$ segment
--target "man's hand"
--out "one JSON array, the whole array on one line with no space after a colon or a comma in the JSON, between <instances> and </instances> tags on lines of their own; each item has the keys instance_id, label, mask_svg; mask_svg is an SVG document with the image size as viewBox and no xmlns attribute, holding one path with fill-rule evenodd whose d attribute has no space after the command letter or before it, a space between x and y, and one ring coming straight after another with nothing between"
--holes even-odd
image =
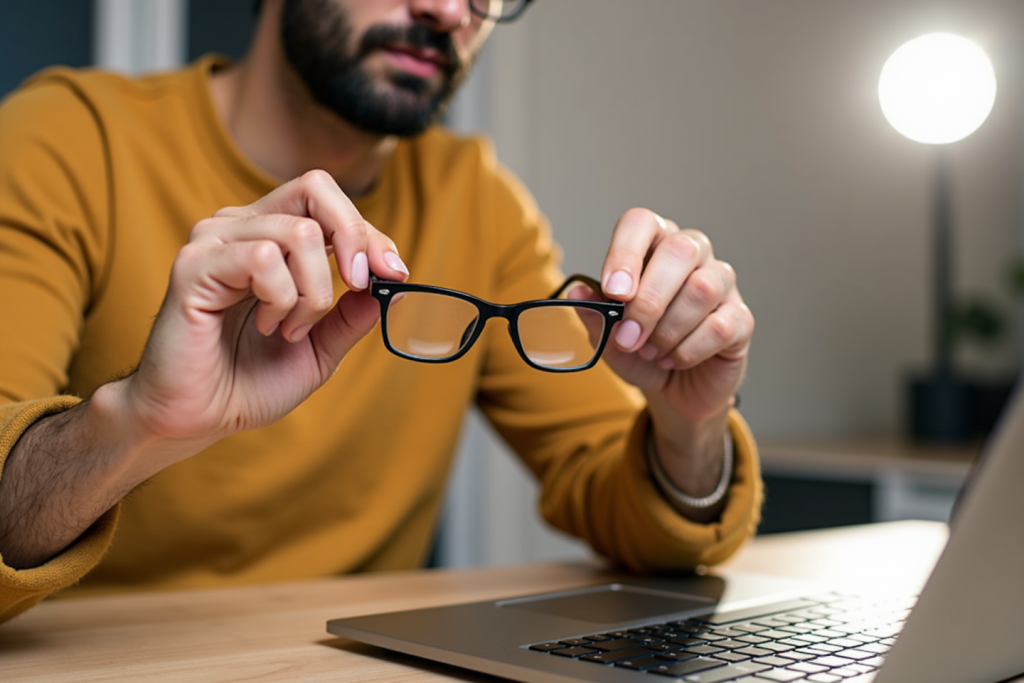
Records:
<instances>
[{"instance_id":1,"label":"man's hand","mask_svg":"<svg viewBox=\"0 0 1024 683\"><path fill-rule=\"evenodd\" d=\"M623 379L641 389L647 397L655 431L655 443L665 469L678 487L697 498L713 490L721 470L722 437L727 413L744 375L754 321L736 286L736 274L730 265L715 258L709 239L701 232L683 229L648 210L635 209L625 213L616 225L602 271L602 287L606 297L627 303L622 323L618 324L604 359Z\"/></svg>"},{"instance_id":2,"label":"man's hand","mask_svg":"<svg viewBox=\"0 0 1024 683\"><path fill-rule=\"evenodd\" d=\"M371 272L402 281L408 274L391 240L367 223L327 173L311 171L246 207L226 209L197 225L174 262L168 289L137 370L128 377L99 387L90 399L72 410L41 420L27 430L6 460L0 490L0 552L9 567L33 567L58 554L134 487L162 469L235 432L265 426L284 416L328 380L351 347L375 326L379 305L365 292ZM332 252L348 290L333 307Z\"/></svg>"},{"instance_id":3,"label":"man's hand","mask_svg":"<svg viewBox=\"0 0 1024 683\"><path fill-rule=\"evenodd\" d=\"M366 222L328 174L314 171L288 183L249 206L222 210L196 226L174 263L167 294L136 373L131 376L124 397L142 427L160 438L215 440L234 432L268 425L289 412L331 377L347 351L375 325L378 315L377 303L364 293L371 271L392 279L405 279L407 272L392 241ZM329 254L333 252L342 279L349 289L335 305Z\"/></svg>"}]
</instances>

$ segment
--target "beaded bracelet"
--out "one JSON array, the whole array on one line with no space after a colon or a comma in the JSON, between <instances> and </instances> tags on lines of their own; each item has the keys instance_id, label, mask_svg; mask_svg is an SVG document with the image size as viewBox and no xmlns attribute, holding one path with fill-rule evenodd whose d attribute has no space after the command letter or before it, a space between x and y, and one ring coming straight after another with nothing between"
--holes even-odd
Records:
<instances>
[{"instance_id":1,"label":"beaded bracelet","mask_svg":"<svg viewBox=\"0 0 1024 683\"><path fill-rule=\"evenodd\" d=\"M699 498L693 497L680 490L669 478L665 472L657 455L652 435L648 433L646 443L647 458L654 478L661 491L679 512L683 514L688 510L703 510L713 507L723 499L731 482L734 463L734 448L731 434L727 433L724 437L724 456L721 476L718 485L709 495Z\"/></svg>"}]
</instances>

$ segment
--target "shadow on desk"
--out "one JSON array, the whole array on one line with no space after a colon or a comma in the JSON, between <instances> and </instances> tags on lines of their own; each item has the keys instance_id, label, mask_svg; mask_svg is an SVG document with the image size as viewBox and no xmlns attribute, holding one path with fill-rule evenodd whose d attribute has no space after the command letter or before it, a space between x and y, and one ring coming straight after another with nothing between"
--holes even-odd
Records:
<instances>
[{"instance_id":1,"label":"shadow on desk","mask_svg":"<svg viewBox=\"0 0 1024 683\"><path fill-rule=\"evenodd\" d=\"M389 670L399 666L407 667L411 673L427 672L453 680L464 681L468 683L509 683L507 679L468 670L426 659L342 638L331 638L320 641L318 644L356 656L377 660L386 664Z\"/></svg>"}]
</instances>

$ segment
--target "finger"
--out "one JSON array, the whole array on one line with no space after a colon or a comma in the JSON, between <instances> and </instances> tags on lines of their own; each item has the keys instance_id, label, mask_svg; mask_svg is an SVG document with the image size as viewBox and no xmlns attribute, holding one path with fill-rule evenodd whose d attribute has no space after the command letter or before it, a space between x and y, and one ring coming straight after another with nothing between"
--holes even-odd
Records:
<instances>
[{"instance_id":1,"label":"finger","mask_svg":"<svg viewBox=\"0 0 1024 683\"><path fill-rule=\"evenodd\" d=\"M222 243L264 242L276 245L278 252L275 257L287 267L294 282L291 288L298 292L291 310L271 312L264 306L260 307L259 320L266 320L268 315L272 315L285 338L294 341L301 339L312 325L323 317L333 304L334 294L330 266L324 246L324 237L319 223L311 218L282 214L250 214L230 218L219 216L200 223L194 228L192 239L197 242ZM271 258L269 253L263 257Z\"/></svg>"},{"instance_id":2,"label":"finger","mask_svg":"<svg viewBox=\"0 0 1024 683\"><path fill-rule=\"evenodd\" d=\"M319 170L307 172L302 176L286 183L251 205L248 210L258 213L283 213L312 218L321 226L325 245L332 246L342 280L350 289L361 290L367 288L371 271L385 278L403 280L407 277L408 271L398 254L393 242L366 221L328 173Z\"/></svg>"},{"instance_id":3,"label":"finger","mask_svg":"<svg viewBox=\"0 0 1024 683\"><path fill-rule=\"evenodd\" d=\"M696 367L714 358L730 361L737 361L745 359L748 352L754 326L754 319L750 310L737 294L703 319L693 332L658 362L665 369L685 370Z\"/></svg>"},{"instance_id":4,"label":"finger","mask_svg":"<svg viewBox=\"0 0 1024 683\"><path fill-rule=\"evenodd\" d=\"M172 269L171 291L179 293L183 300L183 309L190 312L201 320L206 315L214 325L222 312L250 295L258 300L255 318L257 329L264 334L271 334L295 304L298 295L291 273L281 257L279 247L272 241L246 241L227 244L190 243L181 249Z\"/></svg>"},{"instance_id":5,"label":"finger","mask_svg":"<svg viewBox=\"0 0 1024 683\"><path fill-rule=\"evenodd\" d=\"M735 272L729 264L712 259L691 272L679 288L659 319L655 321L647 340L637 352L647 361L662 356L676 347L701 324L706 317L721 306L726 299L735 289ZM648 268L653 273L654 268Z\"/></svg>"},{"instance_id":6,"label":"finger","mask_svg":"<svg viewBox=\"0 0 1024 683\"><path fill-rule=\"evenodd\" d=\"M317 351L325 381L335 370L355 344L374 328L380 316L379 303L366 291L349 291L342 295L333 310L311 330L309 336Z\"/></svg>"},{"instance_id":7,"label":"finger","mask_svg":"<svg viewBox=\"0 0 1024 683\"><path fill-rule=\"evenodd\" d=\"M665 234L656 244L645 268L633 299L627 303L623 323L616 336L616 343L623 351L636 351L643 348L658 325L665 317L668 309L684 289L686 284L693 274L711 255L710 243L702 234L694 231L680 231Z\"/></svg>"},{"instance_id":8,"label":"finger","mask_svg":"<svg viewBox=\"0 0 1024 683\"><path fill-rule=\"evenodd\" d=\"M645 263L653 247L669 229L665 221L660 216L646 209L630 209L620 218L614 229L609 249L602 267L602 289L606 296L615 300L630 301L635 296L640 276L643 271Z\"/></svg>"}]
</instances>

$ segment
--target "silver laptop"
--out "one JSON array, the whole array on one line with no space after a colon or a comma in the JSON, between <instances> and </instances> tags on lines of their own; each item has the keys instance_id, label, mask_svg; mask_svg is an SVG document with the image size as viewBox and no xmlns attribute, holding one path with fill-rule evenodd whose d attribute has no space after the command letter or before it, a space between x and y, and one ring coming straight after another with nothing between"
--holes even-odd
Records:
<instances>
[{"instance_id":1,"label":"silver laptop","mask_svg":"<svg viewBox=\"0 0 1024 683\"><path fill-rule=\"evenodd\" d=\"M329 633L372 645L518 681L533 682L601 681L627 683L679 680L691 683L802 681L817 683L907 683L993 683L1024 674L1024 391L1020 385L958 502L947 545L920 595L903 599L859 597L773 578L744 575L626 578L554 593L332 620L326 625Z\"/></svg>"}]
</instances>

